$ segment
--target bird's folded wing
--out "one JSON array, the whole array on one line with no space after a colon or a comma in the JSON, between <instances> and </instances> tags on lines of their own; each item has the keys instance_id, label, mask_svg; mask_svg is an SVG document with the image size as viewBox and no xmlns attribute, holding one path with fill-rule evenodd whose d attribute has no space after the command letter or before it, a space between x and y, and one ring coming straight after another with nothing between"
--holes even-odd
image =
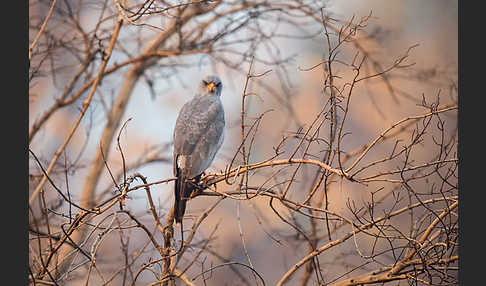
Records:
<instances>
[{"instance_id":1,"label":"bird's folded wing","mask_svg":"<svg viewBox=\"0 0 486 286\"><path fill-rule=\"evenodd\" d=\"M187 177L193 177L202 173L211 163L222 142L222 138L224 135L224 111L221 103L218 97L199 96L194 98L183 106L177 119L174 134L174 174L176 174L176 169L181 162L184 161L184 170L180 170L186 173Z\"/></svg>"}]
</instances>

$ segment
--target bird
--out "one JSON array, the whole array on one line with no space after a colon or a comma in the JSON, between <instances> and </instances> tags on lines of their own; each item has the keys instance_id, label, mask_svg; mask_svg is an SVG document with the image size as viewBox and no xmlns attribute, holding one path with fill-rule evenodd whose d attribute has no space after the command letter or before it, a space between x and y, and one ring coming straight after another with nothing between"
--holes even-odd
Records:
<instances>
[{"instance_id":1,"label":"bird","mask_svg":"<svg viewBox=\"0 0 486 286\"><path fill-rule=\"evenodd\" d=\"M174 205L174 218L176 223L180 223L185 213L187 200L189 199L192 192L197 188L202 175L211 164L216 154L220 148L224 140L225 134L225 121L223 105L221 101L222 83L219 77L214 75L210 75L205 77L199 82L198 91L193 98L184 104L179 113L175 124L173 138L173 170L175 178L174 191L175 198Z\"/></svg>"}]
</instances>

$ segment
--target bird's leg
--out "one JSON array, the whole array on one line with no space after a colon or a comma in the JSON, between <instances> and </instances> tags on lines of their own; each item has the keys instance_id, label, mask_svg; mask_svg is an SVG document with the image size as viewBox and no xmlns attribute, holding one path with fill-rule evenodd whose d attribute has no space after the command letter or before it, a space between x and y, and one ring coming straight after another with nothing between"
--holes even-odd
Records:
<instances>
[{"instance_id":1,"label":"bird's leg","mask_svg":"<svg viewBox=\"0 0 486 286\"><path fill-rule=\"evenodd\" d=\"M206 185L208 181L216 177L216 175L212 174L206 174L204 171L201 175L201 178L197 181L192 181L191 184L195 187L193 191L191 193L190 198L192 198L196 196L202 192L205 188L210 187L212 187ZM216 184L211 185L216 187Z\"/></svg>"},{"instance_id":2,"label":"bird's leg","mask_svg":"<svg viewBox=\"0 0 486 286\"><path fill-rule=\"evenodd\" d=\"M190 182L194 188L191 193L189 197L190 198L192 198L196 196L202 192L204 188L203 189L203 184L201 184L201 180L200 177L204 175L204 171L202 174L195 178Z\"/></svg>"},{"instance_id":3,"label":"bird's leg","mask_svg":"<svg viewBox=\"0 0 486 286\"><path fill-rule=\"evenodd\" d=\"M207 181L208 182L212 179L216 178L218 176L214 174L206 174L204 171L202 175L202 177L200 181L200 184L203 185L207 185ZM216 184L206 186L209 188L212 186L214 186L216 189Z\"/></svg>"}]
</instances>

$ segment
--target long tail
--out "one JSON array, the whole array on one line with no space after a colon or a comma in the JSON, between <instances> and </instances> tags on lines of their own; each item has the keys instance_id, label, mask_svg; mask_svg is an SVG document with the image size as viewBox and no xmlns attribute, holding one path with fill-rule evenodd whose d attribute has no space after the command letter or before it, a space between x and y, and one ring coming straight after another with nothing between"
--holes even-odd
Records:
<instances>
[{"instance_id":1,"label":"long tail","mask_svg":"<svg viewBox=\"0 0 486 286\"><path fill-rule=\"evenodd\" d=\"M195 188L195 183L191 182L184 182L187 180L181 176L177 176L175 183L175 187L174 191L175 195L174 212L174 216L176 223L180 223L184 215L186 208L186 204L192 192ZM200 174L194 178L197 183L201 176Z\"/></svg>"},{"instance_id":2,"label":"long tail","mask_svg":"<svg viewBox=\"0 0 486 286\"><path fill-rule=\"evenodd\" d=\"M187 184L184 184L184 178L180 177L178 177L175 182L175 187L174 191L175 195L174 212L174 216L176 223L180 223L185 212L187 199L183 199L185 191Z\"/></svg>"}]
</instances>

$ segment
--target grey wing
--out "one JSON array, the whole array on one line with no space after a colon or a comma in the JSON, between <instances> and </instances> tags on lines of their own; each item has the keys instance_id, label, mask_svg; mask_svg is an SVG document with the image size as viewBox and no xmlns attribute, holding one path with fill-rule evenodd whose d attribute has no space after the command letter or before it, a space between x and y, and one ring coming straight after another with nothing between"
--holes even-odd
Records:
<instances>
[{"instance_id":1,"label":"grey wing","mask_svg":"<svg viewBox=\"0 0 486 286\"><path fill-rule=\"evenodd\" d=\"M200 174L209 167L221 145L224 137L224 128L225 124L224 117L224 110L218 97L196 97L184 105L177 120L174 132L174 174L176 174L178 168L185 173L185 176L191 178Z\"/></svg>"}]
</instances>

